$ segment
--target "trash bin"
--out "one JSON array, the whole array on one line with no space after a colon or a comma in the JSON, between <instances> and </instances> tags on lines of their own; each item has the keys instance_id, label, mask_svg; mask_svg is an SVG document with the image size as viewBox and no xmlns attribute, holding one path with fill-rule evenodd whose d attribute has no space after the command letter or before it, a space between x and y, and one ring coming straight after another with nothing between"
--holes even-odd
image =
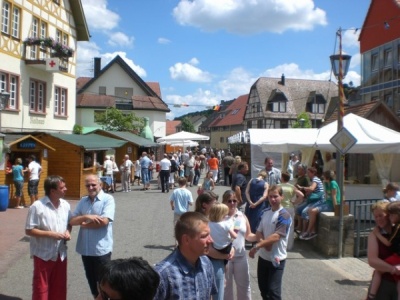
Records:
<instances>
[{"instance_id":1,"label":"trash bin","mask_svg":"<svg viewBox=\"0 0 400 300\"><path fill-rule=\"evenodd\" d=\"M9 203L9 187L6 185L0 185L0 211L6 211L8 207Z\"/></svg>"}]
</instances>

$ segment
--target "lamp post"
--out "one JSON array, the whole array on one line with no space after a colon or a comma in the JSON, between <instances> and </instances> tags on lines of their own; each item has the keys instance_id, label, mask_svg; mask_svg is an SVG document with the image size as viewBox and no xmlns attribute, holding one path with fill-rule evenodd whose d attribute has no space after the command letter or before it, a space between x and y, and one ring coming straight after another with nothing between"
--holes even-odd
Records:
<instances>
[{"instance_id":1,"label":"lamp post","mask_svg":"<svg viewBox=\"0 0 400 300\"><path fill-rule=\"evenodd\" d=\"M303 118L302 117L299 121L301 129L302 128L304 128L305 122L306 120Z\"/></svg>"},{"instance_id":2,"label":"lamp post","mask_svg":"<svg viewBox=\"0 0 400 300\"><path fill-rule=\"evenodd\" d=\"M344 107L344 102L343 79L346 75L348 71L350 63L351 56L342 53L342 30L343 29L339 28L336 34L339 40L339 54L331 55L330 58L333 72L338 81L339 99L338 113L337 120L337 129L338 133L343 127ZM344 189L344 162L345 156L340 153L342 152L338 151L336 153L336 158L337 180L339 188L341 192L340 206L339 221L339 229L338 258L342 257L343 247L342 248L343 240L343 223Z\"/></svg>"},{"instance_id":3,"label":"lamp post","mask_svg":"<svg viewBox=\"0 0 400 300\"><path fill-rule=\"evenodd\" d=\"M6 108L7 106L8 101L10 97L10 93L3 91L1 92L0 93L0 125L0 132L2 131L1 122L1 114L2 110Z\"/></svg>"}]
</instances>

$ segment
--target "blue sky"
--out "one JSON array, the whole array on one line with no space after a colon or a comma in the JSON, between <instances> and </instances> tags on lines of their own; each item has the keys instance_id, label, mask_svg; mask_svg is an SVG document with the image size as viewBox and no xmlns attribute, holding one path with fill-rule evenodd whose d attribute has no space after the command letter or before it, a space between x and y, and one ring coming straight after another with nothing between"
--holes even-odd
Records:
<instances>
[{"instance_id":1,"label":"blue sky","mask_svg":"<svg viewBox=\"0 0 400 300\"><path fill-rule=\"evenodd\" d=\"M91 37L90 42L78 42L78 76L93 76L93 57L101 57L103 67L118 54L123 58L144 81L155 81L160 83L162 98L169 106L172 112L166 116L170 119L194 111L204 110L208 106L219 104L221 100L231 100L249 92L251 85L260 77L280 77L283 72L287 78L299 78L325 80L330 79L330 65L329 56L334 53L336 33L339 27L346 29L361 28L369 6L370 0L207 0L82 0L83 5ZM351 68L344 82L353 81L356 86L360 84L360 60L358 40L359 30L345 30L343 34L343 50L352 56ZM188 107L177 108L172 105L186 103Z\"/></svg>"}]
</instances>

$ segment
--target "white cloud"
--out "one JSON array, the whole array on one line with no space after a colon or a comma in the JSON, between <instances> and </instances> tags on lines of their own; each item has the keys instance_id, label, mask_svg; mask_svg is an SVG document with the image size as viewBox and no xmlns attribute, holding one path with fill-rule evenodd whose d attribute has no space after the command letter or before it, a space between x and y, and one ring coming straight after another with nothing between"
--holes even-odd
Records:
<instances>
[{"instance_id":1,"label":"white cloud","mask_svg":"<svg viewBox=\"0 0 400 300\"><path fill-rule=\"evenodd\" d=\"M121 52L117 51L117 52L110 53L106 53L101 55L102 59L102 67L103 67L108 64L111 60L115 58L115 56L119 55L140 77L146 77L147 75L146 71L140 66L135 64L134 61L128 58L126 52Z\"/></svg>"},{"instance_id":2,"label":"white cloud","mask_svg":"<svg viewBox=\"0 0 400 300\"><path fill-rule=\"evenodd\" d=\"M325 80L329 79L330 71L325 71L321 73L316 73L312 70L301 70L297 64L293 63L289 63L287 64L282 64L270 69L265 70L260 76L271 77L279 78L283 73L286 78L306 79L319 80Z\"/></svg>"},{"instance_id":3,"label":"white cloud","mask_svg":"<svg viewBox=\"0 0 400 300\"><path fill-rule=\"evenodd\" d=\"M349 29L342 32L342 39L343 47L346 48L359 48L359 44L358 37L359 39L360 30L350 29Z\"/></svg>"},{"instance_id":4,"label":"white cloud","mask_svg":"<svg viewBox=\"0 0 400 300\"><path fill-rule=\"evenodd\" d=\"M121 32L112 32L114 33L110 33L109 36L108 44L115 47L129 47L133 46L134 38L135 37L130 37L125 34Z\"/></svg>"},{"instance_id":5,"label":"white cloud","mask_svg":"<svg viewBox=\"0 0 400 300\"><path fill-rule=\"evenodd\" d=\"M115 28L120 20L120 16L107 8L107 0L83 0L82 4L87 22L89 25L89 30L111 30Z\"/></svg>"},{"instance_id":6,"label":"white cloud","mask_svg":"<svg viewBox=\"0 0 400 300\"><path fill-rule=\"evenodd\" d=\"M215 31L223 29L229 32L240 34L250 34L262 32L270 32L281 33L287 30L310 30L317 26L327 24L326 15L325 11L315 7L313 0L206 0L180 0L179 4L173 9L173 15L179 24L197 27L207 31Z\"/></svg>"},{"instance_id":7,"label":"white cloud","mask_svg":"<svg viewBox=\"0 0 400 300\"><path fill-rule=\"evenodd\" d=\"M158 43L161 44L168 44L172 42L170 40L166 38L161 37L159 38L158 39Z\"/></svg>"},{"instance_id":8,"label":"white cloud","mask_svg":"<svg viewBox=\"0 0 400 300\"><path fill-rule=\"evenodd\" d=\"M169 68L170 74L172 79L176 80L194 82L210 82L213 76L208 72L204 71L199 68L194 66L199 64L198 58L193 58L187 63L177 63L173 66Z\"/></svg>"},{"instance_id":9,"label":"white cloud","mask_svg":"<svg viewBox=\"0 0 400 300\"><path fill-rule=\"evenodd\" d=\"M95 43L91 42L78 42L77 57L77 77L93 77L93 68L94 70L93 62L93 58L96 57L100 57L100 49Z\"/></svg>"},{"instance_id":10,"label":"white cloud","mask_svg":"<svg viewBox=\"0 0 400 300\"><path fill-rule=\"evenodd\" d=\"M127 53L125 52L100 53L100 49L95 43L87 42L79 42L78 45L77 70L77 77L93 77L93 72L94 68L93 61L94 57L101 57L101 68L103 68L113 59L118 55L123 58L126 63L141 77L146 77L147 75L145 69L140 66L135 64L133 60L127 58Z\"/></svg>"},{"instance_id":11,"label":"white cloud","mask_svg":"<svg viewBox=\"0 0 400 300\"><path fill-rule=\"evenodd\" d=\"M251 85L258 79L243 68L234 68L226 77L226 78L218 82L217 86L220 93L222 99L232 99L244 94L248 94L250 90Z\"/></svg>"}]
</instances>

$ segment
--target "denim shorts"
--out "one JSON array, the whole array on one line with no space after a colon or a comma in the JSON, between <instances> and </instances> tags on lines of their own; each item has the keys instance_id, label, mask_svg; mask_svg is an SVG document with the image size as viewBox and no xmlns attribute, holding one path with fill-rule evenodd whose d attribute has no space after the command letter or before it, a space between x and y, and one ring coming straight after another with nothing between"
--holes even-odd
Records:
<instances>
[{"instance_id":1,"label":"denim shorts","mask_svg":"<svg viewBox=\"0 0 400 300\"><path fill-rule=\"evenodd\" d=\"M39 180L30 180L28 183L28 192L29 196L34 195L38 195L38 188Z\"/></svg>"},{"instance_id":2,"label":"denim shorts","mask_svg":"<svg viewBox=\"0 0 400 300\"><path fill-rule=\"evenodd\" d=\"M14 181L15 191L16 189L15 194L16 197L21 197L22 195L22 193L24 181Z\"/></svg>"},{"instance_id":3,"label":"denim shorts","mask_svg":"<svg viewBox=\"0 0 400 300\"><path fill-rule=\"evenodd\" d=\"M314 203L307 204L307 203L301 207L301 205L298 207L296 212L299 216L300 214L302 218L306 220L309 220L309 216L308 212L310 208L311 209L322 206L323 205L326 203L324 200L321 200ZM301 210L298 208L302 208L303 209Z\"/></svg>"}]
</instances>

